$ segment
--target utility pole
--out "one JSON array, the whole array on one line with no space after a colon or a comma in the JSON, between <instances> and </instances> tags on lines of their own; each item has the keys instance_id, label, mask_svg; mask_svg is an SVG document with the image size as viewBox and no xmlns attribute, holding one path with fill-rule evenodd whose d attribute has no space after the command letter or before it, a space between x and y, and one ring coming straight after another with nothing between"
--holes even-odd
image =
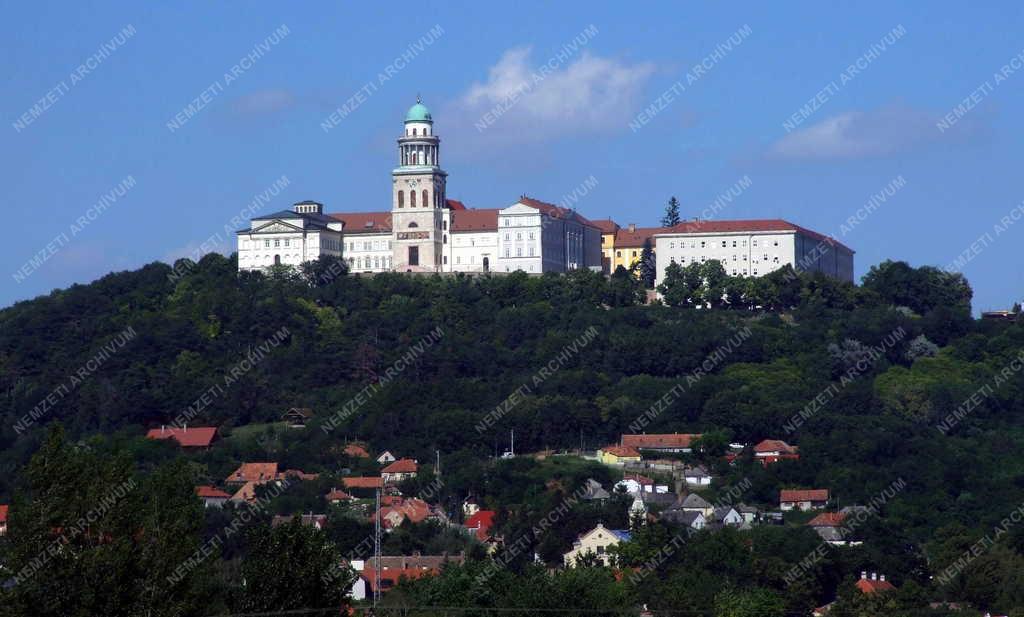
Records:
<instances>
[{"instance_id":1,"label":"utility pole","mask_svg":"<svg viewBox=\"0 0 1024 617\"><path fill-rule=\"evenodd\" d=\"M378 488L375 493L375 503L376 507L375 514L374 559L375 559L374 570L373 606L375 609L380 598L381 562L381 519L380 514L381 492Z\"/></svg>"},{"instance_id":2,"label":"utility pole","mask_svg":"<svg viewBox=\"0 0 1024 617\"><path fill-rule=\"evenodd\" d=\"M514 429L515 428L511 429L511 438L510 451L513 457L515 456L514 441Z\"/></svg>"},{"instance_id":3,"label":"utility pole","mask_svg":"<svg viewBox=\"0 0 1024 617\"><path fill-rule=\"evenodd\" d=\"M440 451L438 450L437 449L436 453L435 476L439 477L441 473L440 468Z\"/></svg>"}]
</instances>

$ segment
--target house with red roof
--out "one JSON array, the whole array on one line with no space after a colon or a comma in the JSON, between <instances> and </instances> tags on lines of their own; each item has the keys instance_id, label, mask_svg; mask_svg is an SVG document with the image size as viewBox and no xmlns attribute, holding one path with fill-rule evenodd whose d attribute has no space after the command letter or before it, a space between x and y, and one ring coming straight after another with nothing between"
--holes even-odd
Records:
<instances>
[{"instance_id":1,"label":"house with red roof","mask_svg":"<svg viewBox=\"0 0 1024 617\"><path fill-rule=\"evenodd\" d=\"M816 509L822 509L826 506L829 499L829 491L826 489L784 489L780 491L780 509L784 511L797 510L806 511Z\"/></svg>"},{"instance_id":2,"label":"house with red roof","mask_svg":"<svg viewBox=\"0 0 1024 617\"><path fill-rule=\"evenodd\" d=\"M209 448L217 437L217 427L189 427L185 424L182 428L162 426L158 429L150 429L145 436L149 439L160 440L172 439L184 448Z\"/></svg>"},{"instance_id":3,"label":"house with red roof","mask_svg":"<svg viewBox=\"0 0 1024 617\"><path fill-rule=\"evenodd\" d=\"M402 579L413 580L427 576L437 575L446 564L462 564L466 558L463 554L453 555L423 555L415 554L411 556L381 556L380 561L380 572L379 589L385 591L397 585ZM365 580L371 594L378 586L378 581L376 575L377 558L372 557L365 561L361 573L361 578Z\"/></svg>"},{"instance_id":4,"label":"house with red roof","mask_svg":"<svg viewBox=\"0 0 1024 617\"><path fill-rule=\"evenodd\" d=\"M342 479L343 487L350 490L354 489L371 490L382 489L384 484L381 477L346 477Z\"/></svg>"},{"instance_id":5,"label":"house with red roof","mask_svg":"<svg viewBox=\"0 0 1024 617\"><path fill-rule=\"evenodd\" d=\"M278 463L274 462L260 462L258 463L243 463L231 474L227 478L225 482L228 484L233 484L237 485L252 482L256 484L266 483L279 478L278 467Z\"/></svg>"},{"instance_id":6,"label":"house with red roof","mask_svg":"<svg viewBox=\"0 0 1024 617\"><path fill-rule=\"evenodd\" d=\"M700 438L701 434L673 433L669 434L621 434L620 442L622 446L630 447L640 450L645 450L657 452L688 453L692 451L692 445L693 441Z\"/></svg>"},{"instance_id":7,"label":"house with red roof","mask_svg":"<svg viewBox=\"0 0 1024 617\"><path fill-rule=\"evenodd\" d=\"M9 505L4 504L0 504L0 536L6 535L8 522Z\"/></svg>"},{"instance_id":8,"label":"house with red roof","mask_svg":"<svg viewBox=\"0 0 1024 617\"><path fill-rule=\"evenodd\" d=\"M370 456L368 451L363 445L355 443L351 443L346 445L343 451L344 455L354 458L369 458Z\"/></svg>"},{"instance_id":9,"label":"house with red roof","mask_svg":"<svg viewBox=\"0 0 1024 617\"><path fill-rule=\"evenodd\" d=\"M885 574L871 573L870 577L866 571L862 571L860 579L855 584L858 590L866 594L871 594L893 591L897 588L891 582L886 580Z\"/></svg>"},{"instance_id":10,"label":"house with red roof","mask_svg":"<svg viewBox=\"0 0 1024 617\"><path fill-rule=\"evenodd\" d=\"M347 492L335 488L328 492L325 498L327 502L333 505L339 505L346 502L353 501L355 498Z\"/></svg>"},{"instance_id":11,"label":"house with red roof","mask_svg":"<svg viewBox=\"0 0 1024 617\"><path fill-rule=\"evenodd\" d=\"M783 460L795 460L799 459L798 447L789 445L785 441L772 439L764 439L753 447L755 459L765 466Z\"/></svg>"},{"instance_id":12,"label":"house with red roof","mask_svg":"<svg viewBox=\"0 0 1024 617\"><path fill-rule=\"evenodd\" d=\"M623 465L627 463L641 463L641 454L637 449L630 446L609 445L599 449L597 452L599 462L609 465Z\"/></svg>"},{"instance_id":13,"label":"house with red roof","mask_svg":"<svg viewBox=\"0 0 1024 617\"><path fill-rule=\"evenodd\" d=\"M487 542L491 537L490 530L494 524L494 518L497 512L490 510L479 510L467 519L466 519L463 526L467 531L471 533L481 542Z\"/></svg>"},{"instance_id":14,"label":"house with red roof","mask_svg":"<svg viewBox=\"0 0 1024 617\"><path fill-rule=\"evenodd\" d=\"M195 493L204 503L204 507L221 507L231 498L231 494L224 491L208 485L195 486Z\"/></svg>"},{"instance_id":15,"label":"house with red roof","mask_svg":"<svg viewBox=\"0 0 1024 617\"><path fill-rule=\"evenodd\" d=\"M387 501L388 505L384 505L369 519L374 522L379 518L384 529L389 530L397 527L408 521L412 523L420 523L426 520L437 518L432 507L424 501L418 498L404 498L400 496L393 496Z\"/></svg>"},{"instance_id":16,"label":"house with red roof","mask_svg":"<svg viewBox=\"0 0 1024 617\"><path fill-rule=\"evenodd\" d=\"M407 479L416 477L418 469L418 465L416 460L407 458L403 458L395 461L384 467L381 471L381 479L384 484L393 484L401 482Z\"/></svg>"}]
</instances>

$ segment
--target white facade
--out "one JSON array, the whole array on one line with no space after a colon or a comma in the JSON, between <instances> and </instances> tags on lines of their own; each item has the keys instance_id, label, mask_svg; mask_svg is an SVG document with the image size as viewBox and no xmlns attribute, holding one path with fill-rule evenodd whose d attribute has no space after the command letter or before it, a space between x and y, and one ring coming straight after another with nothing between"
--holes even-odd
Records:
<instances>
[{"instance_id":1,"label":"white facade","mask_svg":"<svg viewBox=\"0 0 1024 617\"><path fill-rule=\"evenodd\" d=\"M344 236L344 254L351 273L371 273L392 271L392 233L375 233L373 234L350 234Z\"/></svg>"},{"instance_id":2,"label":"white facade","mask_svg":"<svg viewBox=\"0 0 1024 617\"><path fill-rule=\"evenodd\" d=\"M445 249L446 263L448 267L448 271L455 272L480 273L493 271L498 255L498 234L494 232L452 232L449 236Z\"/></svg>"},{"instance_id":3,"label":"white facade","mask_svg":"<svg viewBox=\"0 0 1024 617\"><path fill-rule=\"evenodd\" d=\"M259 270L275 265L299 266L303 262L317 260L321 255L342 256L342 223L324 215L318 209L323 207L313 202L301 202L295 205L296 211L285 211L252 219L250 229L237 232L238 270Z\"/></svg>"},{"instance_id":4,"label":"white facade","mask_svg":"<svg viewBox=\"0 0 1024 617\"><path fill-rule=\"evenodd\" d=\"M769 221L750 221L747 230L742 225L728 224L729 230L721 230L727 225L714 221L683 226L682 230L655 235L655 249L657 257L657 271L656 284L662 284L668 263L677 263L683 266L713 260L721 262L727 274L734 276L763 276L787 264L800 271L819 271L843 281L853 282L853 252L841 244L787 223L766 225ZM758 229L764 227L785 227L790 229Z\"/></svg>"}]
</instances>

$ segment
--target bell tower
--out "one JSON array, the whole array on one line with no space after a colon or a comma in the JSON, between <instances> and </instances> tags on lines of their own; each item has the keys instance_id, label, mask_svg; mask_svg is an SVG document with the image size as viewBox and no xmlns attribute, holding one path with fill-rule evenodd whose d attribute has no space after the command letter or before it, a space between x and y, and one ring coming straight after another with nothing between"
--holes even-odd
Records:
<instances>
[{"instance_id":1,"label":"bell tower","mask_svg":"<svg viewBox=\"0 0 1024 617\"><path fill-rule=\"evenodd\" d=\"M392 261L394 272L438 272L442 270L443 213L446 206L446 173L439 166L439 139L434 133L431 113L417 95L417 101L408 111L404 123L404 133L398 140L399 166L393 170L392 241Z\"/></svg>"}]
</instances>

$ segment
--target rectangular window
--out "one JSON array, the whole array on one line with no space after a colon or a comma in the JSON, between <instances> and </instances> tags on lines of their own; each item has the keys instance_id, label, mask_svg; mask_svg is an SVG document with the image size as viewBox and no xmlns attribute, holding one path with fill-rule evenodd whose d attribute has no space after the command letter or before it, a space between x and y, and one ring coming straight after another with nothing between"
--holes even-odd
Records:
<instances>
[{"instance_id":1,"label":"rectangular window","mask_svg":"<svg viewBox=\"0 0 1024 617\"><path fill-rule=\"evenodd\" d=\"M531 245L529 248L528 253L530 257L533 257L534 255L534 247Z\"/></svg>"},{"instance_id":2,"label":"rectangular window","mask_svg":"<svg viewBox=\"0 0 1024 617\"><path fill-rule=\"evenodd\" d=\"M456 256L456 264L461 264L461 258L460 256Z\"/></svg>"},{"instance_id":3,"label":"rectangular window","mask_svg":"<svg viewBox=\"0 0 1024 617\"><path fill-rule=\"evenodd\" d=\"M277 248L280 246L280 240L278 239L274 239L274 247Z\"/></svg>"},{"instance_id":4,"label":"rectangular window","mask_svg":"<svg viewBox=\"0 0 1024 617\"><path fill-rule=\"evenodd\" d=\"M265 239L264 242L264 248L270 248L270 241L269 239Z\"/></svg>"},{"instance_id":5,"label":"rectangular window","mask_svg":"<svg viewBox=\"0 0 1024 617\"><path fill-rule=\"evenodd\" d=\"M408 265L413 266L419 266L419 246L409 246L408 249Z\"/></svg>"},{"instance_id":6,"label":"rectangular window","mask_svg":"<svg viewBox=\"0 0 1024 617\"><path fill-rule=\"evenodd\" d=\"M732 243L732 247L737 247L737 243L736 240L733 240Z\"/></svg>"},{"instance_id":7,"label":"rectangular window","mask_svg":"<svg viewBox=\"0 0 1024 617\"><path fill-rule=\"evenodd\" d=\"M507 248L505 250L505 257L510 257L510 250L511 249Z\"/></svg>"},{"instance_id":8,"label":"rectangular window","mask_svg":"<svg viewBox=\"0 0 1024 617\"><path fill-rule=\"evenodd\" d=\"M706 244L705 241L701 241L700 245L702 249L703 248L706 248Z\"/></svg>"},{"instance_id":9,"label":"rectangular window","mask_svg":"<svg viewBox=\"0 0 1024 617\"><path fill-rule=\"evenodd\" d=\"M289 247L290 245L290 240L286 238L285 240L284 238L284 245L285 247Z\"/></svg>"},{"instance_id":10,"label":"rectangular window","mask_svg":"<svg viewBox=\"0 0 1024 617\"><path fill-rule=\"evenodd\" d=\"M724 249L727 245L726 241L724 239L721 244L721 245Z\"/></svg>"},{"instance_id":11,"label":"rectangular window","mask_svg":"<svg viewBox=\"0 0 1024 617\"><path fill-rule=\"evenodd\" d=\"M522 249L521 247L517 247L516 252L517 257L521 257L522 255Z\"/></svg>"}]
</instances>

